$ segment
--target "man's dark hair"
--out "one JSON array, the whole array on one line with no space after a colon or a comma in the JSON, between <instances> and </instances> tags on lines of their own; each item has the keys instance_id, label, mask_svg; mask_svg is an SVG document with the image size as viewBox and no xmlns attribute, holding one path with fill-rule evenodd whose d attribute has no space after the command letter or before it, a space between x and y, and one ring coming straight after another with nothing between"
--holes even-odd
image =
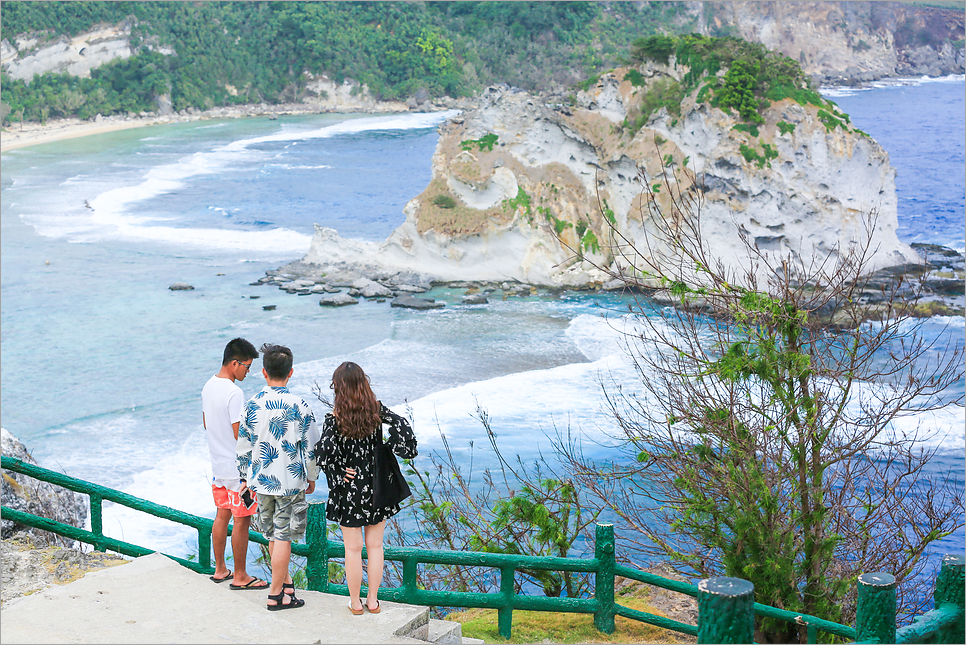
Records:
<instances>
[{"instance_id":1,"label":"man's dark hair","mask_svg":"<svg viewBox=\"0 0 966 645\"><path fill-rule=\"evenodd\" d=\"M267 373L268 377L274 380L282 380L288 377L293 365L293 355L291 351L288 347L266 343L261 346L263 367Z\"/></svg>"},{"instance_id":2,"label":"man's dark hair","mask_svg":"<svg viewBox=\"0 0 966 645\"><path fill-rule=\"evenodd\" d=\"M226 345L223 356L223 366L227 365L233 361L243 362L249 359L255 360L258 356L258 352L252 343L243 338L235 338Z\"/></svg>"}]
</instances>

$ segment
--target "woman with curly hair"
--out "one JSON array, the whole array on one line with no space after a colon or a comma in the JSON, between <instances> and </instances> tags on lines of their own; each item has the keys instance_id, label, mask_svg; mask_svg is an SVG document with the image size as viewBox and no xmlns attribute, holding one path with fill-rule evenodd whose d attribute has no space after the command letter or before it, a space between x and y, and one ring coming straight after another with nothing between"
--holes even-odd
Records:
<instances>
[{"instance_id":1,"label":"woman with curly hair","mask_svg":"<svg viewBox=\"0 0 966 645\"><path fill-rule=\"evenodd\" d=\"M326 475L329 491L326 513L329 520L338 522L342 530L345 549L345 569L350 598L349 610L355 615L361 615L364 610L360 595L363 571L361 551L365 545L368 557L368 590L365 606L371 613L379 613L378 591L383 575L383 537L386 520L399 512L399 504L387 508L375 506L373 494L374 452L381 438L399 458L412 459L417 455L417 442L409 423L380 403L377 399L362 368L351 362L343 362L333 373L331 387L335 393L332 412L326 415L316 455L320 467Z\"/></svg>"}]
</instances>

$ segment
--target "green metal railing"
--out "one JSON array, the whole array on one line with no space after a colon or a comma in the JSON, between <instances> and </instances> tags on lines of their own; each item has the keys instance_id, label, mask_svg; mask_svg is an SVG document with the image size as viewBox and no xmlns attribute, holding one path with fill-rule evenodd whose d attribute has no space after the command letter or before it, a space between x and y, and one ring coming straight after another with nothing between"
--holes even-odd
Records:
<instances>
[{"instance_id":1,"label":"green metal railing","mask_svg":"<svg viewBox=\"0 0 966 645\"><path fill-rule=\"evenodd\" d=\"M912 625L896 629L896 579L885 573L865 574L859 578L856 628L756 603L752 583L734 578L711 578L696 585L675 581L616 563L613 525L597 524L594 558L555 558L492 553L444 551L387 546L384 559L402 563L401 587L380 589L380 598L414 605L497 609L500 636L511 638L513 610L527 610L594 614L595 627L605 633L614 633L615 615L698 637L698 643L753 643L755 615L787 621L806 628L808 643L816 643L820 631L863 643L963 643L966 557L946 555L935 589L935 609L916 618ZM198 533L199 560L195 562L164 554L198 573L213 573L210 560L212 521L9 457L2 457L1 467L90 496L91 531L2 506L2 518L49 531L95 546L96 551L109 550L131 556L147 555L154 551L103 535L102 504L107 500L194 528ZM698 599L699 617L697 626L625 607L615 602L615 578L619 576L688 595ZM292 553L305 558L308 589L348 596L348 586L328 582L328 560L344 558L344 544L328 540L323 503L309 504L306 544L292 544ZM499 592L485 593L430 590L418 588L418 564L484 567L500 570ZM513 576L520 570L566 571L595 574L595 595L590 598L564 598L516 594ZM267 545L265 537L250 530L250 541Z\"/></svg>"}]
</instances>

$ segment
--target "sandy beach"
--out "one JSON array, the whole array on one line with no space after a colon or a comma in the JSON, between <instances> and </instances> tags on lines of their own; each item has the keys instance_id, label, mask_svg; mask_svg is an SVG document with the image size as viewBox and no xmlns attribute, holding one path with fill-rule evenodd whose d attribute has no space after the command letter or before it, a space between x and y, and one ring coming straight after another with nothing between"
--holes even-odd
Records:
<instances>
[{"instance_id":1,"label":"sandy beach","mask_svg":"<svg viewBox=\"0 0 966 645\"><path fill-rule=\"evenodd\" d=\"M86 121L77 118L51 119L44 125L36 122L14 123L0 131L0 152L58 141L115 131L155 125L223 118L239 118L249 116L268 116L272 118L285 114L310 114L331 111L307 104L299 104L268 106L264 105L225 107L185 114L158 115L151 113L136 116L128 115L115 115Z\"/></svg>"},{"instance_id":2,"label":"sandy beach","mask_svg":"<svg viewBox=\"0 0 966 645\"><path fill-rule=\"evenodd\" d=\"M171 119L151 118L138 118L126 120L94 122L75 119L60 119L48 121L46 125L31 122L9 126L0 132L0 152L63 140L162 123L175 122Z\"/></svg>"},{"instance_id":3,"label":"sandy beach","mask_svg":"<svg viewBox=\"0 0 966 645\"><path fill-rule=\"evenodd\" d=\"M377 114L407 112L411 109L402 102L383 102L362 108L344 104L319 103L308 103L268 105L264 104L213 108L209 110L186 113L163 115L148 113L140 115L115 115L87 121L75 118L51 119L44 125L34 122L14 123L0 130L0 152L58 141L121 130L155 125L226 118L263 117L276 118L283 115L333 113L368 113ZM453 107L451 99L440 105L424 104L414 111L434 111Z\"/></svg>"}]
</instances>

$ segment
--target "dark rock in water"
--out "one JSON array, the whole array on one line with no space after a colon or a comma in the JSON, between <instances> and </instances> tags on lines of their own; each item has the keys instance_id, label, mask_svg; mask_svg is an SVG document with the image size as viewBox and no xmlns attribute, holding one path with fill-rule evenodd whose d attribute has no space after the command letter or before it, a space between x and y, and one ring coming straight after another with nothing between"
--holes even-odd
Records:
<instances>
[{"instance_id":1,"label":"dark rock in water","mask_svg":"<svg viewBox=\"0 0 966 645\"><path fill-rule=\"evenodd\" d=\"M263 310L267 311L271 311L276 309L276 305L264 305L263 308Z\"/></svg>"},{"instance_id":2,"label":"dark rock in water","mask_svg":"<svg viewBox=\"0 0 966 645\"><path fill-rule=\"evenodd\" d=\"M257 295L250 295L249 298L252 299L258 299L261 297Z\"/></svg>"},{"instance_id":3,"label":"dark rock in water","mask_svg":"<svg viewBox=\"0 0 966 645\"><path fill-rule=\"evenodd\" d=\"M435 309L445 307L444 303L437 303L434 299L420 298L408 295L396 297L391 303L391 307L398 307L416 309Z\"/></svg>"},{"instance_id":4,"label":"dark rock in water","mask_svg":"<svg viewBox=\"0 0 966 645\"><path fill-rule=\"evenodd\" d=\"M949 268L962 270L964 267L964 255L956 250L943 246L935 244L917 243L910 244L924 260L930 264L932 268L937 269Z\"/></svg>"},{"instance_id":5,"label":"dark rock in water","mask_svg":"<svg viewBox=\"0 0 966 645\"><path fill-rule=\"evenodd\" d=\"M337 294L328 295L321 298L319 302L320 306L339 307L341 306L358 304L358 300L350 295L342 293L335 293Z\"/></svg>"},{"instance_id":6,"label":"dark rock in water","mask_svg":"<svg viewBox=\"0 0 966 645\"><path fill-rule=\"evenodd\" d=\"M2 505L19 511L48 518L59 522L80 528L84 527L88 512L88 503L84 495L11 471L4 471L0 494ZM0 533L3 539L8 539L18 533L27 533L36 541L44 544L70 546L74 541L56 534L25 526L4 518L0 524ZM12 457L31 464L38 465L21 442L5 428L0 433L0 445L4 457Z\"/></svg>"},{"instance_id":7,"label":"dark rock in water","mask_svg":"<svg viewBox=\"0 0 966 645\"><path fill-rule=\"evenodd\" d=\"M933 277L931 276L923 280L924 286L934 292L939 294L952 295L964 295L964 280L951 277Z\"/></svg>"},{"instance_id":8,"label":"dark rock in water","mask_svg":"<svg viewBox=\"0 0 966 645\"><path fill-rule=\"evenodd\" d=\"M467 305L488 304L488 299L483 295L479 293L464 296L462 299L462 303Z\"/></svg>"},{"instance_id":9,"label":"dark rock in water","mask_svg":"<svg viewBox=\"0 0 966 645\"><path fill-rule=\"evenodd\" d=\"M194 287L192 285L185 283L176 283L169 286L169 290L175 291L186 290L194 290Z\"/></svg>"}]
</instances>

